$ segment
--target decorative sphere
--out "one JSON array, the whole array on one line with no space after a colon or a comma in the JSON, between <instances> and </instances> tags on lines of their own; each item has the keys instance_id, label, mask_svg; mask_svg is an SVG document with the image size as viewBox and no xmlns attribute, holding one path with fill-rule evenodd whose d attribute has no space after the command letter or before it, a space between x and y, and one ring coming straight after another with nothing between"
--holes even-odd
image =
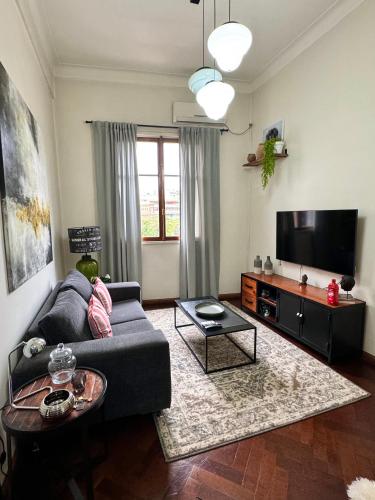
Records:
<instances>
[{"instance_id":1,"label":"decorative sphere","mask_svg":"<svg viewBox=\"0 0 375 500\"><path fill-rule=\"evenodd\" d=\"M353 277L351 276L343 276L341 279L340 284L342 289L347 292L351 291L355 284L355 281Z\"/></svg>"}]
</instances>

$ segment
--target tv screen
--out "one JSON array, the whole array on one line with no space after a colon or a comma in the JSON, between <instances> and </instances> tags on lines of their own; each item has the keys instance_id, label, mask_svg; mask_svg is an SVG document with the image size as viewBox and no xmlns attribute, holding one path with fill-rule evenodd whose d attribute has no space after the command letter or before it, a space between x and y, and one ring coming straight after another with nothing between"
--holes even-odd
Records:
<instances>
[{"instance_id":1,"label":"tv screen","mask_svg":"<svg viewBox=\"0 0 375 500\"><path fill-rule=\"evenodd\" d=\"M308 211L299 211L277 212L277 238L276 259L329 271L338 274L354 276L355 270L355 251L358 210L312 210Z\"/></svg>"}]
</instances>

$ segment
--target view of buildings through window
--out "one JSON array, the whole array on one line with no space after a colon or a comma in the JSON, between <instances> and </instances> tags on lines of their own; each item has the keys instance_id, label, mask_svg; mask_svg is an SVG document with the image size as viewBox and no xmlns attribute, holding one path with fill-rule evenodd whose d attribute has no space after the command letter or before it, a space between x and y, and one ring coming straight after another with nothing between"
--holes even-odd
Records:
<instances>
[{"instance_id":1,"label":"view of buildings through window","mask_svg":"<svg viewBox=\"0 0 375 500\"><path fill-rule=\"evenodd\" d=\"M137 156L141 212L142 238L150 240L161 240L178 239L180 234L180 187L179 164L179 145L177 139L170 139L162 138L139 138L137 142Z\"/></svg>"}]
</instances>

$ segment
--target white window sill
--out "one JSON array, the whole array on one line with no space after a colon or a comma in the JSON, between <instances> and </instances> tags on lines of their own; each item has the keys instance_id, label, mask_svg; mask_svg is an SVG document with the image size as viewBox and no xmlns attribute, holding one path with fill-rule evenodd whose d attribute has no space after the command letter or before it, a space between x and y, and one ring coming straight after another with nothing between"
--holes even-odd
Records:
<instances>
[{"instance_id":1,"label":"white window sill","mask_svg":"<svg viewBox=\"0 0 375 500\"><path fill-rule=\"evenodd\" d=\"M164 241L142 241L142 245L148 246L151 245L179 245L181 241L177 240L166 240Z\"/></svg>"}]
</instances>

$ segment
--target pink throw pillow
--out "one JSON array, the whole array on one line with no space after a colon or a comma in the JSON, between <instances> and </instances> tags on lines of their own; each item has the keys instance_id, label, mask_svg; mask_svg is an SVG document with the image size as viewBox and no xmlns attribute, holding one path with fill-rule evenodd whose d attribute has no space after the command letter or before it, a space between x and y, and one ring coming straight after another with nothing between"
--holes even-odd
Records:
<instances>
[{"instance_id":1,"label":"pink throw pillow","mask_svg":"<svg viewBox=\"0 0 375 500\"><path fill-rule=\"evenodd\" d=\"M109 317L110 316L112 312L112 301L111 297L107 288L100 278L96 278L93 290L94 295L99 299L107 313Z\"/></svg>"},{"instance_id":2,"label":"pink throw pillow","mask_svg":"<svg viewBox=\"0 0 375 500\"><path fill-rule=\"evenodd\" d=\"M93 337L97 339L101 338L112 337L112 330L109 318L102 304L98 298L94 295L92 295L89 302L88 309L88 320L89 324Z\"/></svg>"}]
</instances>

